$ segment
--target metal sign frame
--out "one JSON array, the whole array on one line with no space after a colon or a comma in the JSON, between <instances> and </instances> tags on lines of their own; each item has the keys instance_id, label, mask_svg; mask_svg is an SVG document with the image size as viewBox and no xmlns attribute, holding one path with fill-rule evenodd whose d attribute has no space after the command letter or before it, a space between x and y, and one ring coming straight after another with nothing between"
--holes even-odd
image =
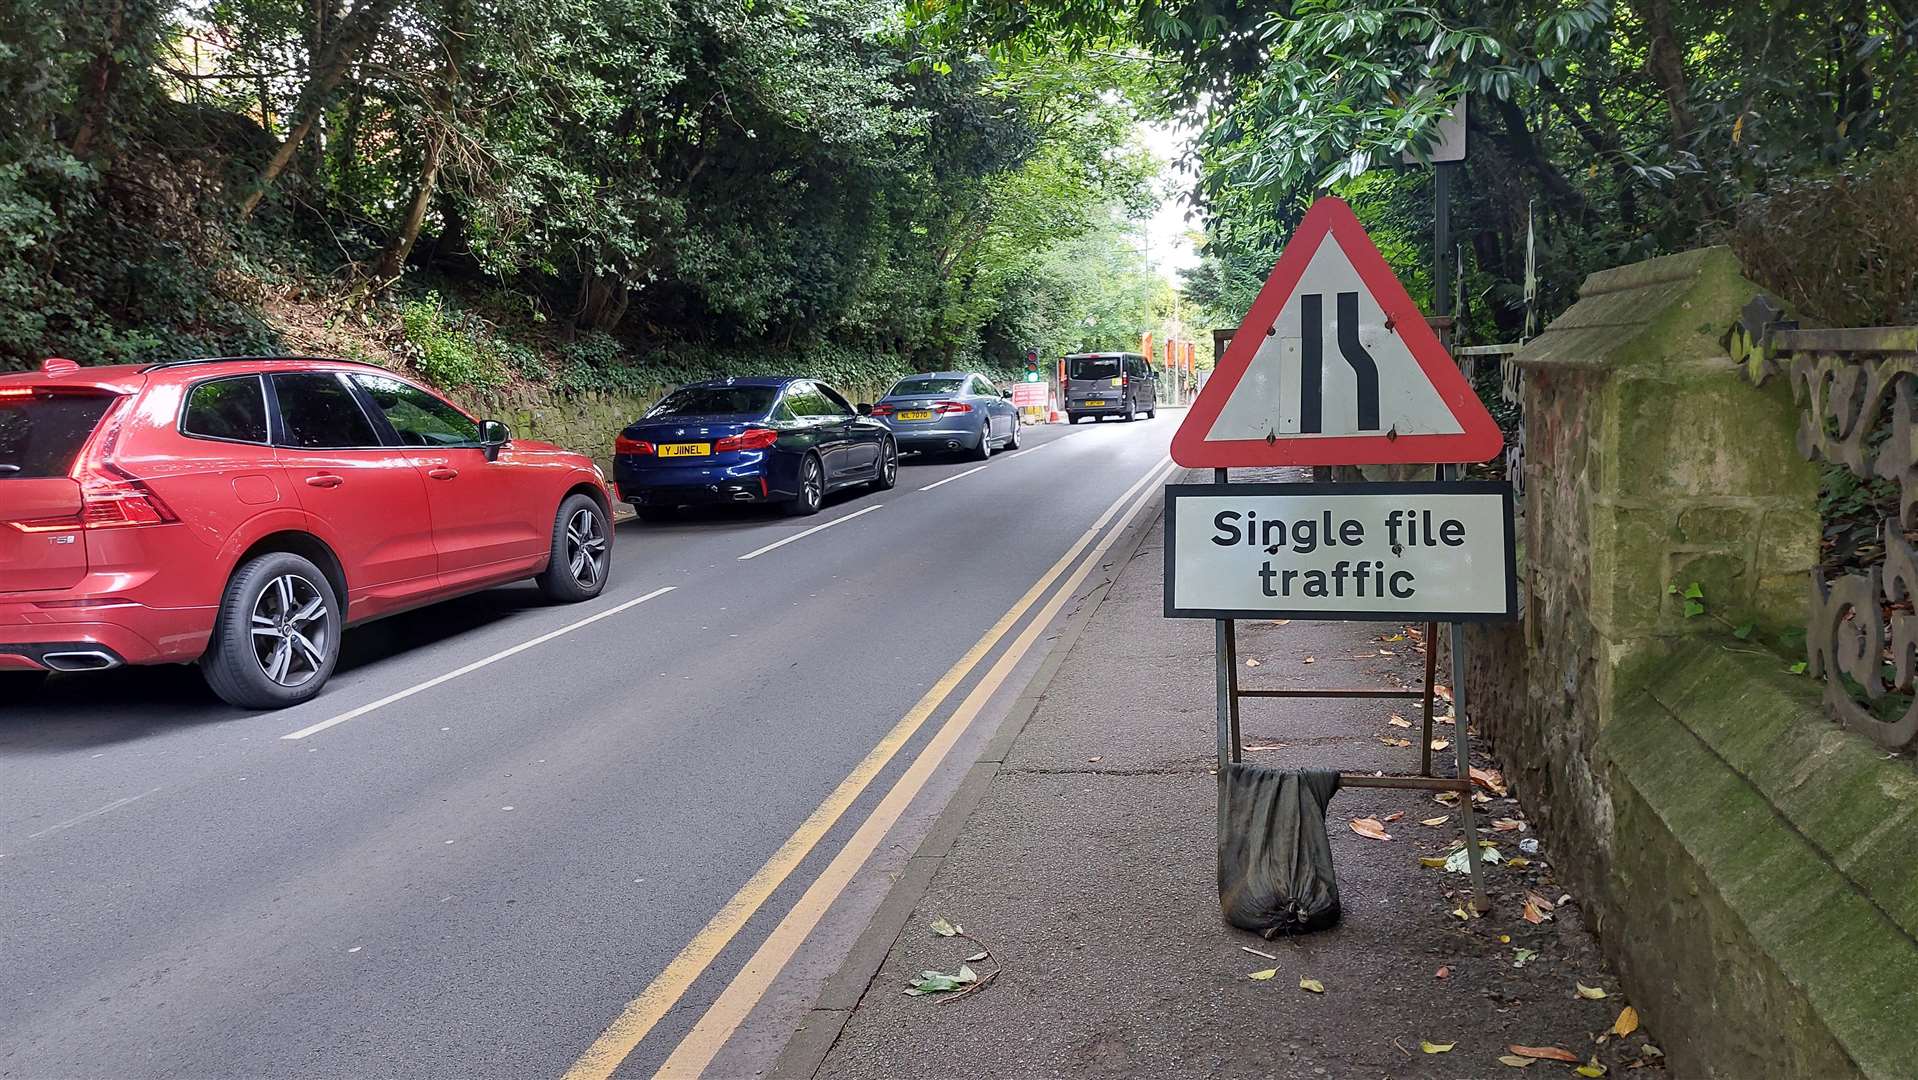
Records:
<instances>
[{"instance_id":1,"label":"metal sign frame","mask_svg":"<svg viewBox=\"0 0 1918 1080\"><path fill-rule=\"evenodd\" d=\"M1419 774L1415 775L1339 772L1341 786L1457 792L1461 830L1476 911L1490 910L1477 834L1470 764L1469 723L1466 709L1464 621L1451 621L1449 631L1454 729L1451 738L1456 757L1455 775L1448 777L1434 775L1432 759L1437 636L1437 622L1426 621L1423 685L1418 688L1240 688L1234 617L1215 618L1215 714L1217 733L1218 820L1220 829L1229 818L1227 773L1231 765L1243 763L1239 702L1245 699L1414 699L1422 701ZM1214 484L1168 485L1215 493L1222 488L1256 485L1230 485L1227 468L1216 468ZM1469 483L1459 479L1460 465L1439 465L1437 478L1448 485ZM1505 520L1508 531L1512 524L1509 496ZM1257 618L1273 618L1270 612L1257 612ZM1308 618L1324 620L1324 613L1312 613ZM1168 518L1168 548L1171 534Z\"/></svg>"},{"instance_id":2,"label":"metal sign frame","mask_svg":"<svg viewBox=\"0 0 1918 1080\"><path fill-rule=\"evenodd\" d=\"M1517 587L1513 490L1508 483L1484 480L1355 483L1255 483L1230 485L1233 495L1275 495L1326 496L1355 495L1495 495L1501 499L1503 545L1507 558L1503 560L1504 608L1498 612L1407 611L1250 608L1226 609L1176 607L1173 586L1178 551L1177 526L1180 502L1186 498L1220 495L1221 484L1166 484L1163 614L1168 618L1253 619L1287 619L1333 621L1446 622L1487 622L1508 620L1517 616Z\"/></svg>"}]
</instances>

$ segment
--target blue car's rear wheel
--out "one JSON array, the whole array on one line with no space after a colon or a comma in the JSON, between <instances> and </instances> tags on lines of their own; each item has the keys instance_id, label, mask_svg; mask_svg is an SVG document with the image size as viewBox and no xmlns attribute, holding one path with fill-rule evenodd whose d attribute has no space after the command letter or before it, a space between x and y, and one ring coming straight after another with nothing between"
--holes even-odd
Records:
<instances>
[{"instance_id":1,"label":"blue car's rear wheel","mask_svg":"<svg viewBox=\"0 0 1918 1080\"><path fill-rule=\"evenodd\" d=\"M825 485L823 468L817 455L808 453L802 460L799 471L798 494L784 505L788 514L796 516L809 516L817 513L822 505Z\"/></svg>"}]
</instances>

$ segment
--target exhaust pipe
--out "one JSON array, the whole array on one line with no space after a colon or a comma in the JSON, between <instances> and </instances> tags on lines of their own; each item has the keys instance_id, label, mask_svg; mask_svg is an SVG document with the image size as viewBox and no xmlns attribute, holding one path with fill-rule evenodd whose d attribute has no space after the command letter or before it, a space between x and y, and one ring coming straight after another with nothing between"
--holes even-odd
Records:
<instances>
[{"instance_id":1,"label":"exhaust pipe","mask_svg":"<svg viewBox=\"0 0 1918 1080\"><path fill-rule=\"evenodd\" d=\"M51 670L65 672L99 671L106 670L119 666L121 662L116 656L102 651L92 650L46 652L40 658L43 665Z\"/></svg>"},{"instance_id":2,"label":"exhaust pipe","mask_svg":"<svg viewBox=\"0 0 1918 1080\"><path fill-rule=\"evenodd\" d=\"M744 491L735 491L732 496L734 501L739 502L751 501L753 496L750 492Z\"/></svg>"}]
</instances>

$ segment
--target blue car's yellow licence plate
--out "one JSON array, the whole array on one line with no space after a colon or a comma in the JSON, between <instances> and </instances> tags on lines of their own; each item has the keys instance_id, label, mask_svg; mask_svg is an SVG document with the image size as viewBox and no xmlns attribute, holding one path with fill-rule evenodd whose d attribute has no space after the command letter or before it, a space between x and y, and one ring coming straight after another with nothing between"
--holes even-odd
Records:
<instances>
[{"instance_id":1,"label":"blue car's yellow licence plate","mask_svg":"<svg viewBox=\"0 0 1918 1080\"><path fill-rule=\"evenodd\" d=\"M707 456L711 454L710 443L684 443L660 444L657 452L659 457L680 457Z\"/></svg>"}]
</instances>

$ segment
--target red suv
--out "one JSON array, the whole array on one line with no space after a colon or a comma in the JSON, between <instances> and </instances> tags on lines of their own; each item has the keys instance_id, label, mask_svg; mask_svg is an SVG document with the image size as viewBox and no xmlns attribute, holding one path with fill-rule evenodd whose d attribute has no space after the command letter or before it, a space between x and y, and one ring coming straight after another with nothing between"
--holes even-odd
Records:
<instances>
[{"instance_id":1,"label":"red suv","mask_svg":"<svg viewBox=\"0 0 1918 1080\"><path fill-rule=\"evenodd\" d=\"M467 592L532 576L553 600L577 602L600 594L611 555L610 502L600 471L588 457L547 444L512 440L502 423L475 420L427 390L375 366L323 359L246 357L96 368L50 359L39 373L0 375L0 682L28 690L47 673L198 660L213 691L233 705L261 708L293 705L315 695L336 666L342 627Z\"/></svg>"}]
</instances>

